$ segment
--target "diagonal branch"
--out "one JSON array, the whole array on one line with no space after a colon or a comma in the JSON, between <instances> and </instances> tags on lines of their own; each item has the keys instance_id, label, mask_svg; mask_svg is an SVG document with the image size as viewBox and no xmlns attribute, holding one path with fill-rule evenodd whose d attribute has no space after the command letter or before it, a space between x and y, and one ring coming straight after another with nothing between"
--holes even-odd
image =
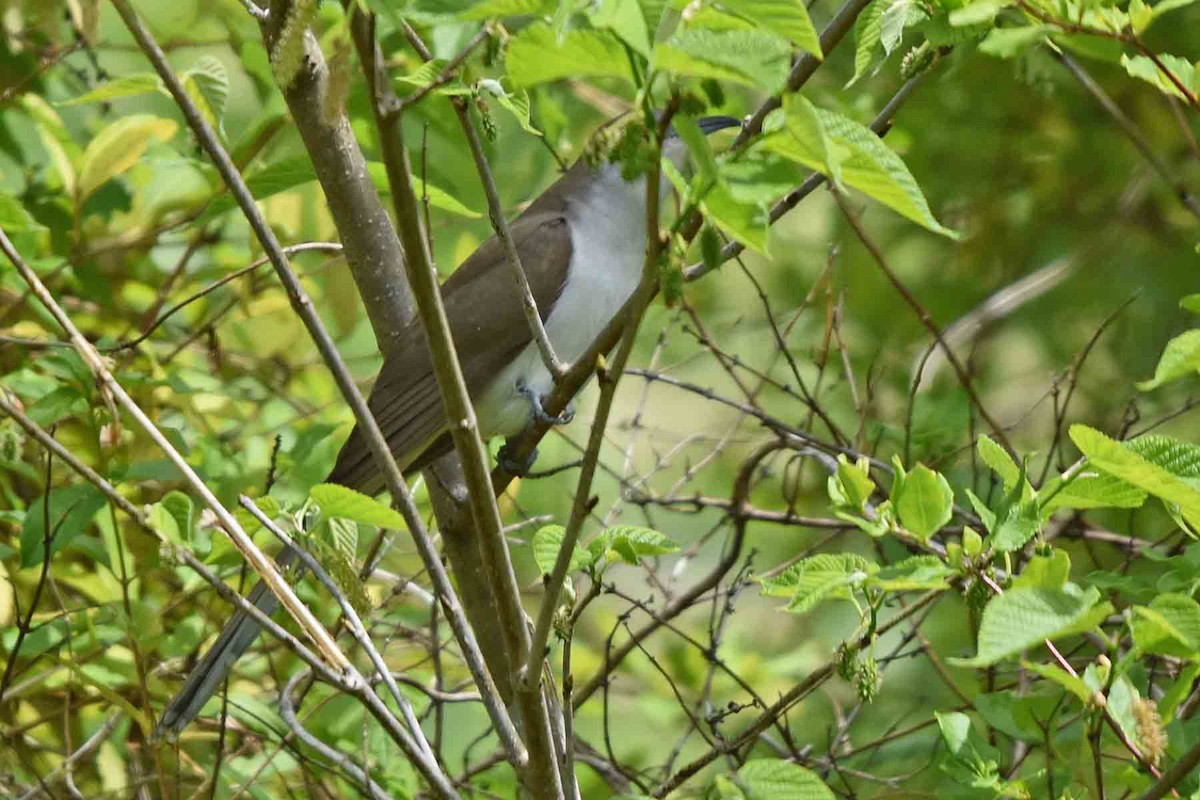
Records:
<instances>
[{"instance_id":1,"label":"diagonal branch","mask_svg":"<svg viewBox=\"0 0 1200 800\"><path fill-rule=\"evenodd\" d=\"M201 145L212 159L274 267L296 312L305 325L362 430L391 495L406 523L476 683L483 695L489 715L514 763L522 763L525 758L524 750L484 663L477 643L446 572L386 440L307 295L293 271L274 234L258 209L247 186L213 131L168 64L164 54L126 0L112 0L118 12L184 115ZM349 242L345 253L350 258Z\"/></svg>"}]
</instances>

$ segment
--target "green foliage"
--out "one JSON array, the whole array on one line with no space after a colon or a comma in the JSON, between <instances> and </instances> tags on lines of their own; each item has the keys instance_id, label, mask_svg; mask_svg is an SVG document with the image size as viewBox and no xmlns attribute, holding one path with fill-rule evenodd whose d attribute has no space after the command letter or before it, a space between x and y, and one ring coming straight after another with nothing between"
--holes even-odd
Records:
<instances>
[{"instance_id":1,"label":"green foliage","mask_svg":"<svg viewBox=\"0 0 1200 800\"><path fill-rule=\"evenodd\" d=\"M324 516L330 518L341 518L365 524L402 531L406 527L402 516L396 511L374 499L349 488L335 484L320 484L310 489L310 497L319 507Z\"/></svg>"},{"instance_id":2,"label":"green foliage","mask_svg":"<svg viewBox=\"0 0 1200 800\"><path fill-rule=\"evenodd\" d=\"M769 797L778 800L833 800L834 795L815 773L796 764L781 760L760 759L747 762L737 771L737 782L748 800L764 800Z\"/></svg>"}]
</instances>

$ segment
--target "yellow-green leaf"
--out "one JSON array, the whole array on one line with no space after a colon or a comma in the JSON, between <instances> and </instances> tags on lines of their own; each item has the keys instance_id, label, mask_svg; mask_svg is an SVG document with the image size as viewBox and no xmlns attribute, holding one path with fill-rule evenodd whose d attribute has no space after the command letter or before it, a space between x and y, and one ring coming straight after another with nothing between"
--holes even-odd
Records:
<instances>
[{"instance_id":1,"label":"yellow-green leaf","mask_svg":"<svg viewBox=\"0 0 1200 800\"><path fill-rule=\"evenodd\" d=\"M138 161L152 140L166 141L173 136L178 126L174 121L145 114L139 114L118 119L100 131L87 147L81 159L77 189L77 199L80 204L107 181L122 174Z\"/></svg>"}]
</instances>

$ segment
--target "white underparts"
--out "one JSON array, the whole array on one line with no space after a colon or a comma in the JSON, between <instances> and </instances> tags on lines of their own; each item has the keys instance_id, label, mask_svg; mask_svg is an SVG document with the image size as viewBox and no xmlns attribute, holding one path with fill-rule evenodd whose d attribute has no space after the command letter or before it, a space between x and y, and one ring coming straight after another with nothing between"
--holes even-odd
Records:
<instances>
[{"instance_id":1,"label":"white underparts","mask_svg":"<svg viewBox=\"0 0 1200 800\"><path fill-rule=\"evenodd\" d=\"M572 244L572 256L565 285L544 326L559 359L568 364L578 359L625 303L639 282L645 255L645 197L643 181L623 182L616 167L606 165L596 177L589 192L571 200L566 211ZM519 383L530 388L540 397L549 394L554 385L535 345L531 342L510 365L502 370L475 403L480 430L484 438L515 435L530 422L532 411L529 399L517 391Z\"/></svg>"}]
</instances>

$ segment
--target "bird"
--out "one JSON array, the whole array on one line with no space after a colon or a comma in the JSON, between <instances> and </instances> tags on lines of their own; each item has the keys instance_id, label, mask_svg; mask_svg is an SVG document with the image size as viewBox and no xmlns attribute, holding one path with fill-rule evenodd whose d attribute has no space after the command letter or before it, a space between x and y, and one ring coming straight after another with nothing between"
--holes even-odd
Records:
<instances>
[{"instance_id":1,"label":"bird","mask_svg":"<svg viewBox=\"0 0 1200 800\"><path fill-rule=\"evenodd\" d=\"M640 282L646 247L646 178L625 179L621 165L580 158L510 223L511 235L549 340L563 363L574 362L617 314ZM478 247L443 283L440 290L452 336L483 439L519 434L537 416L563 424L570 419L548 417L539 402L555 385L534 341L502 242L495 235ZM424 330L416 319L404 328L385 358L367 403L404 475L414 474L453 448ZM257 622L239 609L195 667L159 719L154 738L176 738L196 716L261 630ZM361 431L356 427L343 445L326 480L369 495L378 494L385 486ZM671 127L663 141L663 156L683 168L688 149ZM260 581L246 599L268 615L277 610L278 600ZM704 135L742 125L736 117L712 116L696 120ZM282 568L296 557L286 549L276 559ZM661 198L668 196L671 183L663 176Z\"/></svg>"}]
</instances>

